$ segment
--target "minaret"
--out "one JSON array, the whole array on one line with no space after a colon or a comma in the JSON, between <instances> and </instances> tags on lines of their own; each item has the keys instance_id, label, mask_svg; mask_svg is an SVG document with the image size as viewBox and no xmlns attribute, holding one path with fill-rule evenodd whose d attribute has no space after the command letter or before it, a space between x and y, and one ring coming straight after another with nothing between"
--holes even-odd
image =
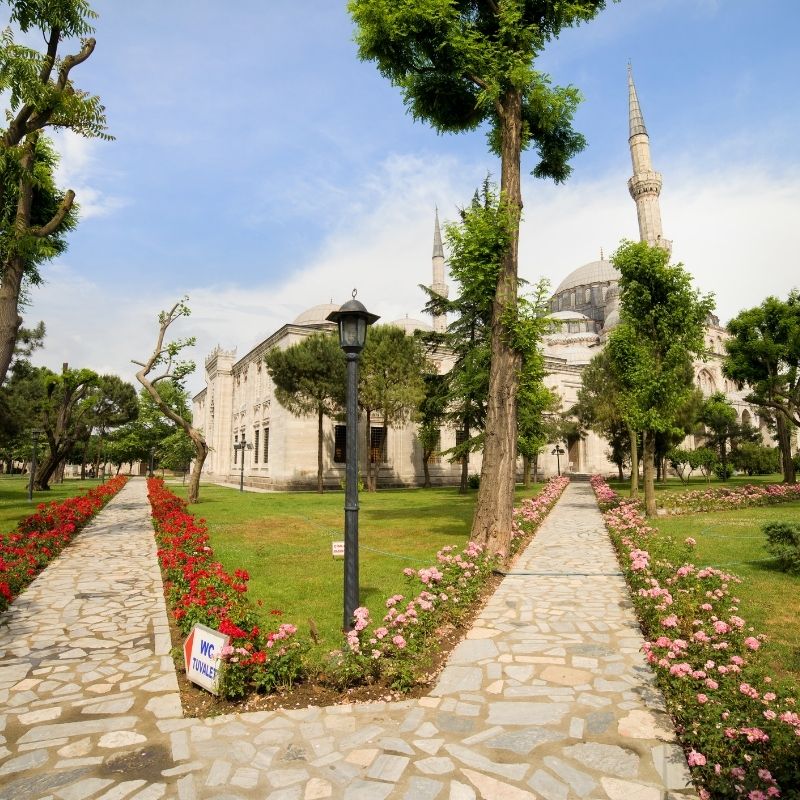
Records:
<instances>
[{"instance_id":1,"label":"minaret","mask_svg":"<svg viewBox=\"0 0 800 800\"><path fill-rule=\"evenodd\" d=\"M430 290L444 298L448 298L448 287L444 279L444 253L441 236L437 206L435 214L435 224L432 259L433 280ZM447 327L446 315L433 315L433 325L434 331L440 333L445 331Z\"/></svg>"},{"instance_id":2,"label":"minaret","mask_svg":"<svg viewBox=\"0 0 800 800\"><path fill-rule=\"evenodd\" d=\"M662 175L652 169L649 140L632 75L632 70L629 62L628 67L629 112L629 141L633 170L633 175L628 182L629 191L636 204L641 241L664 248L669 252L671 248L671 242L663 237L659 200L662 184Z\"/></svg>"}]
</instances>

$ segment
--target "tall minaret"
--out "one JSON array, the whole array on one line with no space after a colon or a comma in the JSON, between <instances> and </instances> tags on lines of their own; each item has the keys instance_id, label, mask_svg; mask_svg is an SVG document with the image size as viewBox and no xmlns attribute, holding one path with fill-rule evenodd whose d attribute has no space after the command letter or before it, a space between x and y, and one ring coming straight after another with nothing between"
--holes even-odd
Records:
<instances>
[{"instance_id":1,"label":"tall minaret","mask_svg":"<svg viewBox=\"0 0 800 800\"><path fill-rule=\"evenodd\" d=\"M630 62L628 68L629 112L629 141L633 170L633 175L628 182L629 191L636 204L640 236L641 241L664 248L669 252L671 248L671 242L663 237L659 200L662 184L662 175L652 169L649 139L634 84Z\"/></svg>"},{"instance_id":2,"label":"tall minaret","mask_svg":"<svg viewBox=\"0 0 800 800\"><path fill-rule=\"evenodd\" d=\"M433 280L430 290L444 298L448 298L448 287L444 279L444 253L441 236L437 206L435 214L435 224L432 259ZM435 332L444 332L447 327L446 315L433 315L433 327Z\"/></svg>"}]
</instances>

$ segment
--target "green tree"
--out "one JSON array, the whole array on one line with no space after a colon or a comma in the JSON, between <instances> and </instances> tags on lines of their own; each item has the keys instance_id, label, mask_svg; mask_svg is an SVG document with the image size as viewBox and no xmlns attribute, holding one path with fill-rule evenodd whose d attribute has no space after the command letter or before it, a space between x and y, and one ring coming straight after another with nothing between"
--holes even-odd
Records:
<instances>
[{"instance_id":1,"label":"green tree","mask_svg":"<svg viewBox=\"0 0 800 800\"><path fill-rule=\"evenodd\" d=\"M765 475L780 471L780 454L778 449L765 446L756 442L746 441L739 444L731 453L731 461L736 469L750 476L757 475Z\"/></svg>"},{"instance_id":2,"label":"green tree","mask_svg":"<svg viewBox=\"0 0 800 800\"><path fill-rule=\"evenodd\" d=\"M77 441L90 435L91 427L90 419L98 398L100 377L90 369L70 369L65 363L62 373L58 375L48 370L40 374L44 384L44 399L41 406L41 422L49 449L48 453L39 464L33 486L38 490L49 490L49 482L58 468L63 464Z\"/></svg>"},{"instance_id":3,"label":"green tree","mask_svg":"<svg viewBox=\"0 0 800 800\"><path fill-rule=\"evenodd\" d=\"M277 400L291 413L297 416L316 415L318 434L317 462L317 491L323 493L323 421L326 416L332 418L341 413L345 403L346 367L344 355L335 337L326 333L317 333L284 350L272 349L265 357L266 366L274 383Z\"/></svg>"},{"instance_id":4,"label":"green tree","mask_svg":"<svg viewBox=\"0 0 800 800\"><path fill-rule=\"evenodd\" d=\"M523 487L529 488L531 480L531 468L533 468L535 482L538 478L538 458L546 444L552 440L553 431L550 423L551 415L557 412L561 401L557 394L542 383L541 377L534 373L523 373L520 382L518 398L518 453L523 457Z\"/></svg>"},{"instance_id":5,"label":"green tree","mask_svg":"<svg viewBox=\"0 0 800 800\"><path fill-rule=\"evenodd\" d=\"M408 336L398 327L390 325L379 325L371 328L362 354L359 375L359 403L366 416L367 487L369 491L375 491L377 486L377 472L379 465L384 458L389 426L396 426L408 422L415 414L425 395L424 374L432 369L425 355L421 340L414 336ZM381 447L373 447L371 421L373 412L382 418Z\"/></svg>"},{"instance_id":6,"label":"green tree","mask_svg":"<svg viewBox=\"0 0 800 800\"><path fill-rule=\"evenodd\" d=\"M75 225L73 206L75 195L71 190L63 193L56 189L52 177L56 159L50 143L41 133L45 128L66 129L88 137L110 138L105 132L104 109L98 98L76 88L71 79L71 71L90 57L95 47L94 38L83 38L76 53L64 56L59 54L59 47L65 40L83 37L92 31L90 21L96 16L85 0L5 0L10 12L10 19L26 36L26 41L42 38L45 43L44 53L14 41L11 27L7 27L0 36L0 92L8 93L7 127L0 129L0 267L0 384L4 380L11 361L22 319L19 313L20 300L26 281L37 282L38 266L64 248L63 233Z\"/></svg>"},{"instance_id":7,"label":"green tree","mask_svg":"<svg viewBox=\"0 0 800 800\"><path fill-rule=\"evenodd\" d=\"M785 482L796 483L796 475L791 452L791 424L800 425L800 292L792 291L786 302L771 296L765 299L760 306L743 311L728 323L728 330L732 337L725 342L727 353L723 367L724 373L741 387L746 386L750 390L747 401L771 410L774 414Z\"/></svg>"},{"instance_id":8,"label":"green tree","mask_svg":"<svg viewBox=\"0 0 800 800\"><path fill-rule=\"evenodd\" d=\"M623 389L615 374L608 349L604 349L594 356L581 373L581 387L578 392L577 402L571 411L583 425L587 426L611 443L611 459L617 466L620 480L623 480L623 471L626 461L631 464L631 496L635 497L638 493L638 434L626 421L623 411Z\"/></svg>"},{"instance_id":9,"label":"green tree","mask_svg":"<svg viewBox=\"0 0 800 800\"><path fill-rule=\"evenodd\" d=\"M424 376L425 393L417 410L417 436L422 452L422 460L424 476L424 488L431 488L430 470L429 466L432 458L441 454L441 429L447 418L447 409L446 376L431 371Z\"/></svg>"},{"instance_id":10,"label":"green tree","mask_svg":"<svg viewBox=\"0 0 800 800\"><path fill-rule=\"evenodd\" d=\"M706 429L704 436L707 444L716 449L721 467L721 474L724 480L728 478L729 448L734 449L743 443L752 443L760 436L748 425L743 425L738 422L736 411L732 404L722 392L716 392L704 400L699 410L698 421L704 425Z\"/></svg>"},{"instance_id":11,"label":"green tree","mask_svg":"<svg viewBox=\"0 0 800 800\"><path fill-rule=\"evenodd\" d=\"M528 0L426 0L350 0L348 7L357 26L356 38L361 59L376 61L379 71L400 89L414 117L426 120L439 132L461 132L488 124L490 148L501 158L501 209L507 220L507 239L496 277L492 310L490 379L481 479L471 536L495 552L506 549L511 530L516 462L516 400L521 356L509 345L508 328L515 323L518 285L518 243L521 208L521 153L533 145L540 158L532 174L562 182L570 174L569 159L583 148L586 140L572 129L572 118L579 99L577 89L553 87L545 74L534 69L534 58L565 28L593 18L606 4L601 0L532 3Z\"/></svg>"},{"instance_id":12,"label":"green tree","mask_svg":"<svg viewBox=\"0 0 800 800\"><path fill-rule=\"evenodd\" d=\"M173 423L183 429L195 447L195 457L187 494L189 503L197 503L199 498L199 486L203 465L208 453L208 447L202 432L191 424L191 415L185 414L169 400L176 394L183 392L183 379L196 369L194 363L180 359L181 352L186 348L194 345L196 339L192 337L170 341L165 341L169 327L179 319L190 315L190 310L186 303L189 298L184 297L168 311L161 311L158 317L159 329L152 353L145 362L133 361L140 368L135 375L162 414ZM160 372L153 377L154 370Z\"/></svg>"},{"instance_id":13,"label":"green tree","mask_svg":"<svg viewBox=\"0 0 800 800\"><path fill-rule=\"evenodd\" d=\"M713 308L713 296L701 296L691 285L691 278L682 265L668 265L669 255L666 251L643 242L624 242L611 259L620 273L621 324L611 332L607 346L614 374L622 389L622 416L631 428L641 433L644 468L643 475L646 513L650 516L656 513L654 484L655 472L656 434L677 430L681 412L694 393L692 360L704 353L704 335L706 319Z\"/></svg>"}]
</instances>

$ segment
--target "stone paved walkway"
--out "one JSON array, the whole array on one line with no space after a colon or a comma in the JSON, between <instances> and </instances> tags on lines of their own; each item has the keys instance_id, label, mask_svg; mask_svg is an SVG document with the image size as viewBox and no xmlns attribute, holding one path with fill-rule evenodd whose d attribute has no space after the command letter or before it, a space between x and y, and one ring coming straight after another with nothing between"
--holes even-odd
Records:
<instances>
[{"instance_id":1,"label":"stone paved walkway","mask_svg":"<svg viewBox=\"0 0 800 800\"><path fill-rule=\"evenodd\" d=\"M133 481L0 619L0 798L79 800L235 799L316 800L320 798L438 800L571 800L672 800L693 797L685 761L640 651L641 636L589 485L573 483L450 659L432 695L417 700L222 716L206 720L184 719L181 713L143 481Z\"/></svg>"}]
</instances>

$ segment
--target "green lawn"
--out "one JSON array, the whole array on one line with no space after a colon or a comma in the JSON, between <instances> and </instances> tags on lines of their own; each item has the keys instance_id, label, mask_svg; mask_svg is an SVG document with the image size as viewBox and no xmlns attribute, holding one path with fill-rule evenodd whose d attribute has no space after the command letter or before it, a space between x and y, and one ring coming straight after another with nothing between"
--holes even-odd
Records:
<instances>
[{"instance_id":1,"label":"green lawn","mask_svg":"<svg viewBox=\"0 0 800 800\"><path fill-rule=\"evenodd\" d=\"M716 566L741 578L743 582L732 589L732 595L741 598L740 615L759 632L765 633L770 641L763 651L770 668L779 674L800 681L800 576L792 576L778 570L766 549L762 527L766 522L782 520L796 521L800 515L800 503L794 502L774 506L661 518L655 523L661 532L672 535L680 542L690 535L697 541L694 562L699 566Z\"/></svg>"},{"instance_id":2,"label":"green lawn","mask_svg":"<svg viewBox=\"0 0 800 800\"><path fill-rule=\"evenodd\" d=\"M750 484L767 484L780 483L783 478L782 474L778 474L755 476L750 477L737 475L724 482L713 477L709 484L703 476L694 473L686 484L675 477L671 477L665 482L655 481L655 488L657 493L666 492L678 492L705 489L709 487L716 488L726 487L734 488ZM626 480L621 482L617 480L608 480L608 485L625 498L629 496L630 482ZM643 496L643 487L640 479L639 490L641 496Z\"/></svg>"},{"instance_id":3,"label":"green lawn","mask_svg":"<svg viewBox=\"0 0 800 800\"><path fill-rule=\"evenodd\" d=\"M62 499L84 493L101 482L97 480L88 480L66 479L63 484L52 483L50 491L44 491L34 492L32 503L27 500L28 482L28 476L10 476L2 475L0 479L0 533L7 533L14 529L20 520L34 513L39 503Z\"/></svg>"},{"instance_id":4,"label":"green lawn","mask_svg":"<svg viewBox=\"0 0 800 800\"><path fill-rule=\"evenodd\" d=\"M266 625L274 626L277 617L269 615L273 608L283 612L282 620L295 623L306 635L309 617L314 619L327 651L339 645L342 625L343 560L331 558L331 541L343 539L343 492L315 493L241 493L233 489L204 484L198 505L189 507L193 514L206 519L215 555L230 571L240 567L249 571L251 577L248 594L252 602L263 601L260 613ZM361 601L371 609L373 616L385 614L383 602L389 595L406 592L405 567L419 568L433 564L437 550L446 545L463 546L467 541L476 494L459 495L455 488L385 490L360 494L359 551ZM518 498L535 494L541 485L517 493ZM170 488L185 497L185 488L172 484Z\"/></svg>"}]
</instances>

